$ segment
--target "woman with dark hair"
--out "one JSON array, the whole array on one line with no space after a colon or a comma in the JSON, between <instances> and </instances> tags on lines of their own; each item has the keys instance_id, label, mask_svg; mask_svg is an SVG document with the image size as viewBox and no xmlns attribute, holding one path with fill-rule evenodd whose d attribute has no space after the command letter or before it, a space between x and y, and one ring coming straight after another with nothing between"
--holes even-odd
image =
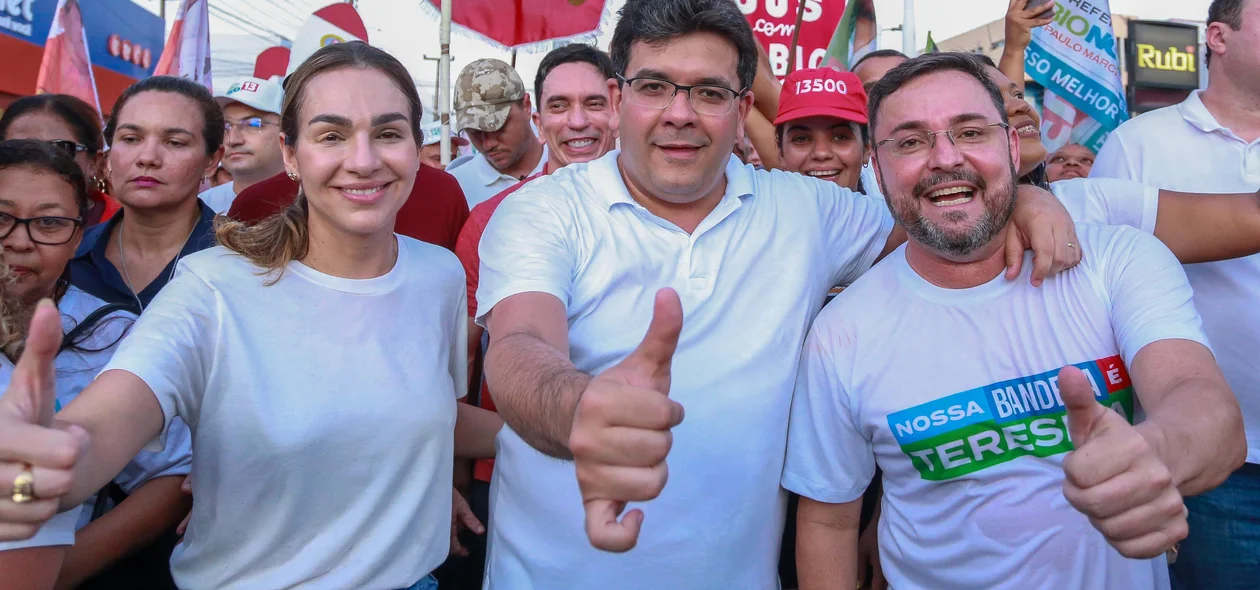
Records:
<instances>
[{"instance_id":1,"label":"woman with dark hair","mask_svg":"<svg viewBox=\"0 0 1260 590\"><path fill-rule=\"evenodd\" d=\"M53 299L61 315L62 340L54 362L57 384L54 409L70 404L107 363L136 316L67 284L65 268L82 236L82 217L89 204L83 175L70 157L37 140L0 141L0 240L5 268L3 304L4 328L0 335L0 385L8 385L26 339L25 329L40 299ZM117 486L128 496L116 507L93 521L97 500L89 499L83 508L64 512L40 530L33 539L16 543L0 543L0 570L14 587L52 587L54 581L65 587L74 587L126 557L149 546L162 531L172 528L187 511L187 500L178 489L190 465L190 440L183 426L164 452L136 454L110 486Z\"/></svg>"},{"instance_id":2,"label":"woman with dark hair","mask_svg":"<svg viewBox=\"0 0 1260 590\"><path fill-rule=\"evenodd\" d=\"M0 117L0 140L17 139L33 139L43 141L64 152L77 163L88 181L89 209L83 219L86 228L109 219L119 208L119 204L109 196L107 179L97 174L103 158L103 143L100 116L94 108L75 96L57 94L43 94L20 98L12 103Z\"/></svg>"},{"instance_id":3,"label":"woman with dark hair","mask_svg":"<svg viewBox=\"0 0 1260 590\"><path fill-rule=\"evenodd\" d=\"M290 76L282 114L285 166L302 188L285 212L254 225L222 221L217 233L222 246L185 257L173 279L145 311L104 371L57 419L73 431L55 429L33 409L46 397L50 312L45 305L32 317L30 342L0 409L0 538L26 536L57 507L70 508L119 471L127 458L150 442L160 448L177 416L193 425L197 460L190 478L195 500L184 539L171 558L172 573L179 587L227 589L284 588L434 588L431 573L450 553L453 455L488 459L502 423L495 414L455 401L467 391L465 286L461 264L451 252L393 233L397 213L411 191L419 165L421 103L410 75L394 57L365 43L353 42L322 47ZM91 446L76 448L76 427L87 433Z\"/></svg>"},{"instance_id":4,"label":"woman with dark hair","mask_svg":"<svg viewBox=\"0 0 1260 590\"><path fill-rule=\"evenodd\" d=\"M169 76L156 76L133 84L117 100L103 134L111 146L106 161L110 184L123 209L108 222L88 230L72 263L72 282L83 290L110 303L128 304L138 313L145 308L173 275L178 259L213 245L213 211L197 198L201 180L214 172L221 158L224 123L221 110L208 90L193 81Z\"/></svg>"}]
</instances>

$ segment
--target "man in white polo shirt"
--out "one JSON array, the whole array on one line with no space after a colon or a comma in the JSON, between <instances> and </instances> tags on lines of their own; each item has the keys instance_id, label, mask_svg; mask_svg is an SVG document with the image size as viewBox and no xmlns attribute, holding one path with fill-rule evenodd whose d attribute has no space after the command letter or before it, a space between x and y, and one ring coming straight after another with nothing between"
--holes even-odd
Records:
<instances>
[{"instance_id":1,"label":"man in white polo shirt","mask_svg":"<svg viewBox=\"0 0 1260 590\"><path fill-rule=\"evenodd\" d=\"M1215 0L1209 8L1207 34L1210 78L1207 89L1194 92L1180 104L1141 115L1119 127L1101 149L1090 176L1124 178L1165 189L1190 192L1253 192L1260 188L1260 112L1253 106L1260 102L1260 47L1255 40L1260 33L1260 2L1252 0ZM1243 258L1185 267L1207 333L1226 377L1240 403L1247 429L1249 450L1248 463L1216 490L1189 500L1191 532L1173 566L1173 581L1179 588L1254 588L1260 573L1260 364L1260 254Z\"/></svg>"},{"instance_id":2,"label":"man in white polo shirt","mask_svg":"<svg viewBox=\"0 0 1260 590\"><path fill-rule=\"evenodd\" d=\"M490 588L775 588L785 495L778 484L799 347L830 286L850 283L905 237L894 230L885 202L828 183L780 171L756 171L730 155L754 98L746 92L757 68L757 45L747 21L730 0L629 0L623 7L610 50L620 83L611 82L622 148L590 163L569 165L531 182L501 202L482 239L478 318L490 334L486 372L496 405L509 425L500 436L491 493L492 511L487 580ZM1015 216L1035 234L1048 231L1032 214L1034 208L1065 215L1053 197L1033 189ZM1075 250L1061 228L1054 228L1064 255ZM626 502L649 502L624 514Z\"/></svg>"},{"instance_id":3,"label":"man in white polo shirt","mask_svg":"<svg viewBox=\"0 0 1260 590\"><path fill-rule=\"evenodd\" d=\"M520 181L541 172L547 161L546 149L531 127L531 100L519 75L509 64L497 59L481 59L471 63L462 70L454 85L454 105L457 126L479 152L450 162L446 171L456 177L467 199L470 209Z\"/></svg>"},{"instance_id":4,"label":"man in white polo shirt","mask_svg":"<svg viewBox=\"0 0 1260 590\"><path fill-rule=\"evenodd\" d=\"M1004 237L1014 203L1020 135L1007 123L1000 92L979 63L953 53L920 56L893 69L869 90L874 165L894 216L911 237L907 244L838 297L819 315L804 346L792 409L783 486L802 495L797 527L801 590L854 587L859 500L877 465L884 471L884 509L879 534L883 575L894 588L1066 588L1090 590L1167 588L1168 575L1163 556L1188 531L1182 497L1212 488L1242 462L1246 452L1240 411L1207 346L1187 281L1176 260L1155 238L1132 228L1083 224L1078 227L1085 258L1080 266L1051 277L1041 289L1002 278Z\"/></svg>"},{"instance_id":5,"label":"man in white polo shirt","mask_svg":"<svg viewBox=\"0 0 1260 590\"><path fill-rule=\"evenodd\" d=\"M224 140L225 153L220 165L232 175L232 181L204 191L199 196L216 213L225 213L239 193L256 183L281 173L284 169L280 138L280 115L284 94L283 87L276 81L247 77L233 84L216 98L224 112L225 129Z\"/></svg>"}]
</instances>

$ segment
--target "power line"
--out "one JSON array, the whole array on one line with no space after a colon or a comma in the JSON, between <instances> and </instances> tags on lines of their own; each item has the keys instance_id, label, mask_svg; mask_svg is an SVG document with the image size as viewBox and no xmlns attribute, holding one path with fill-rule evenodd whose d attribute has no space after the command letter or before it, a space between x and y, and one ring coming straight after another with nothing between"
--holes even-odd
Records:
<instances>
[{"instance_id":1,"label":"power line","mask_svg":"<svg viewBox=\"0 0 1260 590\"><path fill-rule=\"evenodd\" d=\"M259 38L270 43L276 42L274 37L278 37L282 40L288 41L288 38L282 35L277 32L251 22L239 15L221 8L214 4L210 4L208 7L211 13L241 29L243 32Z\"/></svg>"},{"instance_id":2,"label":"power line","mask_svg":"<svg viewBox=\"0 0 1260 590\"><path fill-rule=\"evenodd\" d=\"M263 11L260 6L271 4L274 8L274 3L254 3L245 5L253 9L256 13L272 23L277 24L288 30L296 30L300 25L302 19L294 15L287 13L281 13L285 16L278 16L274 13ZM247 12L233 4L231 9L235 14L243 16L247 14ZM263 22L262 19L250 18L251 22ZM295 20L298 24L293 24Z\"/></svg>"}]
</instances>

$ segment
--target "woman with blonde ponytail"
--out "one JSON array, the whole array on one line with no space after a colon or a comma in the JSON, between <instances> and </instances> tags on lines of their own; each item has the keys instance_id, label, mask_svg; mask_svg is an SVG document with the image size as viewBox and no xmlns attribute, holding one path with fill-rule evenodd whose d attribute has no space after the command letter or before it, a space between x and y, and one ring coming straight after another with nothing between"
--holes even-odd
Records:
<instances>
[{"instance_id":1,"label":"woman with blonde ponytail","mask_svg":"<svg viewBox=\"0 0 1260 590\"><path fill-rule=\"evenodd\" d=\"M0 540L32 534L57 505L68 509L109 480L141 447L161 448L171 419L180 417L193 429L193 509L183 542L171 557L172 572L178 587L229 589L282 588L434 588L430 572L445 560L450 547L453 456L489 457L501 422L492 414L456 402L466 388L464 282L461 265L449 251L393 234L395 216L412 188L418 165L420 101L406 68L383 51L355 41L321 48L289 77L282 116L285 168L301 185L301 196L283 215L252 227L220 221L216 229L221 246L183 257L174 276L147 308L104 371L77 400L59 412L56 429L37 409L48 394L49 326L57 318L43 305L34 313L25 351L0 406L0 456L0 528ZM11 482L28 468L34 477L33 498L14 494Z\"/></svg>"}]
</instances>

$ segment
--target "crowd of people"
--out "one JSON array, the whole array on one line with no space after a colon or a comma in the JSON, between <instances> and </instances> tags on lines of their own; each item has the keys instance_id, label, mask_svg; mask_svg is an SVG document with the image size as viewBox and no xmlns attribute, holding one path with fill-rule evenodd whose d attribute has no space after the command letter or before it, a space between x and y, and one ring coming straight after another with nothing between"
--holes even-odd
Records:
<instances>
[{"instance_id":1,"label":"crowd of people","mask_svg":"<svg viewBox=\"0 0 1260 590\"><path fill-rule=\"evenodd\" d=\"M777 81L745 18L730 0L627 0L608 51L571 43L544 56L530 89L511 65L491 58L473 61L455 79L453 153L447 154L404 65L383 50L358 42L324 46L283 81L244 78L219 95L183 78L150 77L124 91L102 127L93 108L67 95L20 98L0 118L0 573L0 588L744 589L959 588L1250 589L1260 577L1260 371L1251 360L1260 343L1260 174L1250 154L1260 136L1253 66L1260 62L1260 2L1215 0L1209 13L1210 85L1183 102L1124 123L1098 154L1073 143L1047 154L1036 109L1024 98L1023 47L1044 18L1012 0L1004 55L868 53L848 71L809 67Z\"/></svg>"}]
</instances>

